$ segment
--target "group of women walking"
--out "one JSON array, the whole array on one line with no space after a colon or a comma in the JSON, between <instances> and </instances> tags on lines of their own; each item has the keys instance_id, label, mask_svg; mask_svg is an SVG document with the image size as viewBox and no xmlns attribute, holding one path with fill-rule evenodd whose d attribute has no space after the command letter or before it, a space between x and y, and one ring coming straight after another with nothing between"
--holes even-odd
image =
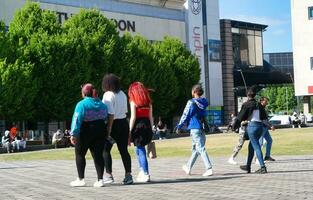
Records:
<instances>
[{"instance_id":1,"label":"group of women walking","mask_svg":"<svg viewBox=\"0 0 313 200\"><path fill-rule=\"evenodd\" d=\"M125 177L122 184L132 184L133 180L131 172L131 158L128 150L128 146L132 141L136 147L136 153L140 168L140 171L137 177L137 182L149 182L150 178L148 164L145 147L151 140L153 135L152 128L153 121L152 114L152 102L147 88L141 82L134 82L129 87L128 92L131 114L129 124L126 117L127 110L127 97L120 87L120 78L113 74L104 75L102 86L104 93L102 101L98 98L97 93L93 85L89 83L82 86L82 100L77 103L72 119L71 130L71 141L75 148L76 165L78 174L78 178L70 183L71 186L76 187L85 186L85 171L86 161L85 156L89 148L93 158L97 174L97 179L93 187L102 187L107 183L112 183L114 180L113 176L111 150L114 143L116 143L119 152L121 156L125 171Z\"/></svg>"},{"instance_id":2,"label":"group of women walking","mask_svg":"<svg viewBox=\"0 0 313 200\"><path fill-rule=\"evenodd\" d=\"M125 171L125 177L122 184L132 184L133 180L131 172L131 158L128 150L128 146L131 142L135 145L135 149L140 169L137 178L137 182L149 182L150 178L145 146L151 142L153 136L152 127L153 126L152 103L148 90L141 82L134 82L129 86L128 93L130 108L130 119L128 124L126 116L127 110L127 98L124 92L121 90L119 78L113 74L104 75L102 86L104 93L102 101L98 98L97 93L92 84L88 83L82 86L82 95L83 99L77 103L73 116L71 128L71 143L75 145L75 153L78 178L70 183L71 187L85 186L84 176L86 163L85 156L89 148L93 158L97 174L97 180L94 184L94 187L101 187L105 184L114 182L112 164L111 149L115 142L121 156ZM192 153L190 158L186 165L183 165L183 170L189 175L199 154L205 164L205 171L202 176L210 176L213 174L212 165L205 147L206 138L203 128L208 100L202 97L204 92L200 84L196 84L191 90L192 98L187 103L181 118L176 128L178 133L185 125L190 132L192 141ZM251 172L251 164L255 151L261 167L256 173L266 173L267 170L265 166L261 149L258 141L262 134L263 121L268 119L265 111L265 107L254 99L256 93L252 88L247 91L248 101L244 103L233 127L235 129L239 127L242 121L248 121L247 132L250 141L248 151L248 155L247 164L239 167L249 173Z\"/></svg>"}]
</instances>

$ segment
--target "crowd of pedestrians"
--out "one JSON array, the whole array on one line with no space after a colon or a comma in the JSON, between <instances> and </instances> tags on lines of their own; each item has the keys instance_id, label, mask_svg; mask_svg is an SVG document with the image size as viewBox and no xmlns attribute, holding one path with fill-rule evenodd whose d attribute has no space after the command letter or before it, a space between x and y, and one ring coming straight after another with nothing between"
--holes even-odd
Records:
<instances>
[{"instance_id":1,"label":"crowd of pedestrians","mask_svg":"<svg viewBox=\"0 0 313 200\"><path fill-rule=\"evenodd\" d=\"M134 182L131 169L131 159L128 149L132 142L135 147L135 151L139 166L139 172L136 178L136 182L149 182L150 178L149 165L147 157L146 146L152 141L153 135L153 112L152 101L148 89L140 82L135 82L130 85L128 89L128 100L130 107L130 118L129 123L126 117L128 110L126 94L122 91L119 77L113 74L108 74L104 76L102 84L103 94L102 101L98 98L97 93L92 84L88 83L83 86L81 91L83 99L77 103L72 119L71 130L71 142L75 147L75 155L78 178L69 184L74 187L86 185L84 178L84 174L86 163L85 156L88 149L89 149L93 157L97 174L97 179L93 187L100 187L114 182L112 166L111 148L116 144L124 166L125 172L125 176L122 182L124 184L131 184ZM268 130L275 130L268 120L268 115L265 109L268 102L267 97L262 97L258 103L255 98L256 93L252 87L247 92L248 100L244 103L238 116L232 116L232 122L228 128L234 130L239 130L239 142L236 146L232 155L228 162L232 164L237 164L235 159L246 140L249 140L247 163L239 167L248 173L251 173L251 165L255 153L260 167L255 173L267 173L267 169L264 161L276 161L270 156L271 151L272 139ZM188 100L180 120L176 127L176 132L179 133L186 127L190 132L192 143L192 148L190 159L182 168L187 175L191 174L192 168L196 161L198 156L202 158L204 165L204 171L203 176L209 176L213 175L213 167L205 147L206 139L205 133L203 130L203 124L207 114L206 109L208 105L208 101L202 96L204 92L200 84L196 84L191 91L192 99ZM155 129L158 131L158 136L162 139L161 132L166 128L160 117ZM264 140L266 143L266 153L264 158L261 149Z\"/></svg>"},{"instance_id":2,"label":"crowd of pedestrians","mask_svg":"<svg viewBox=\"0 0 313 200\"><path fill-rule=\"evenodd\" d=\"M113 175L111 149L115 143L121 157L125 172L125 175L122 183L126 185L134 183L132 172L132 168L131 157L127 149L132 143L135 147L135 152L139 165L139 172L136 178L136 182L150 182L151 179L149 169L149 165L147 157L146 146L151 143L154 133L153 131L154 127L159 139L164 139L166 134L166 124L159 118L158 123L154 126L152 101L150 95L150 90L140 82L133 82L128 89L128 98L121 88L120 78L113 74L108 74L103 77L102 84L103 93L102 101L98 96L97 91L91 83L84 84L81 89L82 100L77 103L72 119L71 128L63 133L59 129L54 135L52 140L56 145L63 140L74 146L77 174L77 178L69 184L74 187L86 186L85 177L86 160L85 157L88 150L90 151L93 158L97 176L94 187L102 187L115 181ZM268 116L266 109L269 99L262 96L258 102L255 98L256 94L255 89L251 88L247 92L248 100L243 104L238 116L233 115L227 131L231 130L239 132L239 142L235 147L231 156L227 161L231 164L238 164L235 160L245 141L249 141L247 160L245 165L241 165L239 168L251 174L251 165L255 154L260 168L255 173L267 173L267 169L265 165L265 161L276 161L271 156L272 138L268 130L275 130L273 126L269 123ZM176 127L176 132L179 133L187 128L190 132L192 144L191 151L191 155L187 163L182 166L182 170L189 176L199 155L204 163L204 177L213 175L213 167L207 151L205 147L206 141L205 133L203 129L207 114L206 109L208 105L207 99L202 96L204 92L201 84L197 84L192 87L191 91L192 99L188 100L179 122ZM11 153L14 149L21 150L26 148L26 142L17 133L16 127L12 127L11 131L6 131L1 141L3 146ZM127 120L128 104L130 109L130 117L129 121ZM265 142L266 150L263 158L262 147Z\"/></svg>"}]
</instances>

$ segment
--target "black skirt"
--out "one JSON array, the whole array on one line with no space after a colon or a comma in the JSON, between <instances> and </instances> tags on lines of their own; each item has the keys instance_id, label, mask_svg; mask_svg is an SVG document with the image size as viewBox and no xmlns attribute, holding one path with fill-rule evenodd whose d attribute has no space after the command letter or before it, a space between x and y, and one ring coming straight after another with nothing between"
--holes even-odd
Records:
<instances>
[{"instance_id":1,"label":"black skirt","mask_svg":"<svg viewBox=\"0 0 313 200\"><path fill-rule=\"evenodd\" d=\"M152 126L151 128L150 120L147 118L139 118L137 119L136 119L134 127L131 132L131 140L134 144L136 146L144 146L150 143L152 139L153 135Z\"/></svg>"}]
</instances>

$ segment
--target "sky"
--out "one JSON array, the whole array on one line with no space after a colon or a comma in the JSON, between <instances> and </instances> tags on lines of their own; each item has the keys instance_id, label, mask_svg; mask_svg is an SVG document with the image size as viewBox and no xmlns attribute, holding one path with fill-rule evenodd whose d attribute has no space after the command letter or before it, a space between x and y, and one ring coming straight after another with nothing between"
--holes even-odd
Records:
<instances>
[{"instance_id":1,"label":"sky","mask_svg":"<svg viewBox=\"0 0 313 200\"><path fill-rule=\"evenodd\" d=\"M268 25L267 30L263 34L263 45L264 53L287 52L292 52L292 45L291 22L291 17L290 0L219 0L220 12L220 19L230 19L261 24Z\"/></svg>"}]
</instances>

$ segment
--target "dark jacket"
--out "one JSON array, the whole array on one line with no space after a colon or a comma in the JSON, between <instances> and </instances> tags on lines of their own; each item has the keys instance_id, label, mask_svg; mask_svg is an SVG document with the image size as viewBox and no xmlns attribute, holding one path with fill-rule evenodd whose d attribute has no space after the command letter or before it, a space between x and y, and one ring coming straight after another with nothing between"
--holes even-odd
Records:
<instances>
[{"instance_id":1,"label":"dark jacket","mask_svg":"<svg viewBox=\"0 0 313 200\"><path fill-rule=\"evenodd\" d=\"M231 128L234 130L238 129L240 127L240 123L243 121L247 120L248 122L251 118L254 110L255 110L259 109L260 113L260 120L267 120L268 117L264 108L261 104L254 99L249 99L249 100L245 102L242 106L240 111L238 115L235 123L233 127Z\"/></svg>"}]
</instances>

